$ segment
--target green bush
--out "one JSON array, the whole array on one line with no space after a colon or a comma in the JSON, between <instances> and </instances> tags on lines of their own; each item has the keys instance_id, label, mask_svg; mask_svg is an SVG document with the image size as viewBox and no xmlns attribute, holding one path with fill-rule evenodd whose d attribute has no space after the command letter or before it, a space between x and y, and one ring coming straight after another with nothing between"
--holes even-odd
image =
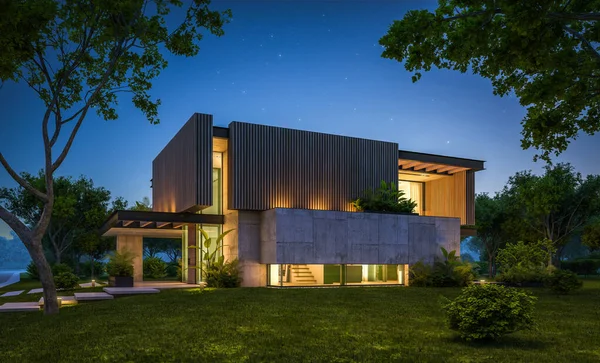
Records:
<instances>
[{"instance_id":1,"label":"green bush","mask_svg":"<svg viewBox=\"0 0 600 363\"><path fill-rule=\"evenodd\" d=\"M132 277L134 272L133 265L134 255L130 251L126 251L120 252L116 251L109 257L109 261L106 265L106 269L109 276L116 277Z\"/></svg>"},{"instance_id":2,"label":"green bush","mask_svg":"<svg viewBox=\"0 0 600 363\"><path fill-rule=\"evenodd\" d=\"M237 258L235 260L228 262L219 261L208 266L206 272L206 281L208 287L225 288L232 288L239 287L242 280L241 278Z\"/></svg>"},{"instance_id":3,"label":"green bush","mask_svg":"<svg viewBox=\"0 0 600 363\"><path fill-rule=\"evenodd\" d=\"M552 290L558 293L563 294L567 294L574 290L582 288L583 283L578 278L574 272L565 270L554 270L546 280L546 285Z\"/></svg>"},{"instance_id":4,"label":"green bush","mask_svg":"<svg viewBox=\"0 0 600 363\"><path fill-rule=\"evenodd\" d=\"M143 262L143 272L145 277L156 279L162 278L166 276L167 263L161 259L157 257L147 257Z\"/></svg>"},{"instance_id":5,"label":"green bush","mask_svg":"<svg viewBox=\"0 0 600 363\"><path fill-rule=\"evenodd\" d=\"M180 278L180 272L178 271L181 267L180 268L179 262L171 262L167 264L166 271L166 275L170 277L176 277L179 275Z\"/></svg>"},{"instance_id":6,"label":"green bush","mask_svg":"<svg viewBox=\"0 0 600 363\"><path fill-rule=\"evenodd\" d=\"M437 261L432 265L427 265L420 261L410 266L409 275L409 282L410 286L423 287L455 287L468 286L476 277L476 273L471 263L463 262L456 256L455 251L448 252L442 247L443 259Z\"/></svg>"},{"instance_id":7,"label":"green bush","mask_svg":"<svg viewBox=\"0 0 600 363\"><path fill-rule=\"evenodd\" d=\"M379 187L375 191L369 190L364 191L362 196L352 202L353 206L359 211L372 211L385 212L408 213L412 213L417 205L415 201L404 197L404 191L398 189L397 183L389 183L389 184L382 180Z\"/></svg>"},{"instance_id":8,"label":"green bush","mask_svg":"<svg viewBox=\"0 0 600 363\"><path fill-rule=\"evenodd\" d=\"M433 286L433 277L432 279L433 271L433 266L426 264L422 261L419 261L409 266L409 285L415 287L428 287Z\"/></svg>"},{"instance_id":9,"label":"green bush","mask_svg":"<svg viewBox=\"0 0 600 363\"><path fill-rule=\"evenodd\" d=\"M592 275L598 275L600 268L600 259L583 258L570 261L562 261L561 266L563 269L571 271L579 275L587 276Z\"/></svg>"},{"instance_id":10,"label":"green bush","mask_svg":"<svg viewBox=\"0 0 600 363\"><path fill-rule=\"evenodd\" d=\"M446 298L443 308L445 312L450 329L459 332L460 337L468 341L474 340L497 339L505 335L519 330L530 329L533 325L533 319L532 315L536 298L523 291L494 284L484 284L482 285L474 285L463 289L460 295L452 301Z\"/></svg>"},{"instance_id":11,"label":"green bush","mask_svg":"<svg viewBox=\"0 0 600 363\"><path fill-rule=\"evenodd\" d=\"M57 289L71 290L77 287L79 279L76 275L71 272L60 272L54 276L54 281Z\"/></svg>"},{"instance_id":12,"label":"green bush","mask_svg":"<svg viewBox=\"0 0 600 363\"><path fill-rule=\"evenodd\" d=\"M26 271L31 279L39 280L39 275L37 267L33 261L32 261L27 265L26 270Z\"/></svg>"},{"instance_id":13,"label":"green bush","mask_svg":"<svg viewBox=\"0 0 600 363\"><path fill-rule=\"evenodd\" d=\"M106 272L106 264L100 261L94 261L93 266L94 264L93 275L95 277L104 275ZM91 277L92 275L92 261L87 261L81 264L81 272L84 276Z\"/></svg>"},{"instance_id":14,"label":"green bush","mask_svg":"<svg viewBox=\"0 0 600 363\"><path fill-rule=\"evenodd\" d=\"M66 264L62 263L60 263L52 266L52 272L54 276L58 275L62 273L72 273L73 271L71 267Z\"/></svg>"},{"instance_id":15,"label":"green bush","mask_svg":"<svg viewBox=\"0 0 600 363\"><path fill-rule=\"evenodd\" d=\"M528 283L542 283L549 274L550 270L548 266L549 257L549 253L553 253L552 243L546 240L526 244L521 241L509 244L504 248L499 250L497 257L497 261L500 272L496 280L516 285Z\"/></svg>"}]
</instances>

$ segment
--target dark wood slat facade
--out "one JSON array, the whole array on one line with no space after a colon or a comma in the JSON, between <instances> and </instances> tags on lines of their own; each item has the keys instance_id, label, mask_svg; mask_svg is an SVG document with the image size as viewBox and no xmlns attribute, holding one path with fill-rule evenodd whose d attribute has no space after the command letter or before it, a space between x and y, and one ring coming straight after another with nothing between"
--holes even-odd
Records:
<instances>
[{"instance_id":1,"label":"dark wood slat facade","mask_svg":"<svg viewBox=\"0 0 600 363\"><path fill-rule=\"evenodd\" d=\"M153 210L161 212L173 212L194 211L211 205L212 201L212 142L213 124L212 115L195 113L153 161L152 168L152 190Z\"/></svg>"},{"instance_id":2,"label":"dark wood slat facade","mask_svg":"<svg viewBox=\"0 0 600 363\"><path fill-rule=\"evenodd\" d=\"M265 210L278 207L348 211L354 210L349 201L359 196L364 190L377 187L382 180L397 183L398 145L394 143L370 140L238 122L232 122L229 127L229 167L230 173L228 193L229 209L252 210Z\"/></svg>"},{"instance_id":3,"label":"dark wood slat facade","mask_svg":"<svg viewBox=\"0 0 600 363\"><path fill-rule=\"evenodd\" d=\"M469 169L466 173L466 225L475 225L475 171Z\"/></svg>"}]
</instances>

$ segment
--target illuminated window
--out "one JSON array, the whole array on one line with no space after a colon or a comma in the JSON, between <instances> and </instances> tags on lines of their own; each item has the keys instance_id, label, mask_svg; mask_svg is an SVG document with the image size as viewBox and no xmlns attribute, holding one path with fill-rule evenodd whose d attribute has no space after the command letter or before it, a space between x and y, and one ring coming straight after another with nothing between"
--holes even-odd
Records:
<instances>
[{"instance_id":1,"label":"illuminated window","mask_svg":"<svg viewBox=\"0 0 600 363\"><path fill-rule=\"evenodd\" d=\"M413 182L409 181L399 180L398 185L398 189L404 191L404 198L411 199L417 203L417 205L414 211L415 213L422 214L423 208L422 209L423 199L423 183L419 182Z\"/></svg>"}]
</instances>

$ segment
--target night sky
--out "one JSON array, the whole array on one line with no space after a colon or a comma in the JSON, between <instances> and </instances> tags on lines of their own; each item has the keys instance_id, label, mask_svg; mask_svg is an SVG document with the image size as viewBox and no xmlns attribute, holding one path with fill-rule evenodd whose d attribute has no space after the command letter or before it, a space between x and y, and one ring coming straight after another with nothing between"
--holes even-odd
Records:
<instances>
[{"instance_id":1,"label":"night sky","mask_svg":"<svg viewBox=\"0 0 600 363\"><path fill-rule=\"evenodd\" d=\"M152 95L162 100L160 125L150 125L128 100L122 100L119 107L120 120L106 122L93 114L87 118L66 161L58 171L59 175L85 175L92 178L96 185L107 187L114 196L122 196L131 202L150 195L151 161L195 111L214 115L215 126L227 126L230 121L241 121L396 142L400 149L485 160L487 170L476 173L476 192L493 192L501 189L509 177L517 171L528 169L539 172L544 164L532 162L534 151L523 151L520 146L521 120L526 112L513 97L501 98L493 95L490 81L470 74L435 70L424 74L422 80L413 85L410 74L397 62L381 58L382 49L378 42L394 19L400 19L407 10L425 7L435 8L436 2L412 1L213 1L214 8L232 8L233 21L225 27L225 34L221 39L208 34L202 42L199 55L194 58L169 57L169 66L154 83ZM0 149L17 171L37 172L43 165L43 152L41 138L41 120L45 110L35 94L24 85L7 83L0 91ZM600 136L581 136L558 160L571 162L582 174L599 174ZM16 185L2 168L0 172L0 186ZM0 223L0 236L8 236L8 228Z\"/></svg>"}]
</instances>

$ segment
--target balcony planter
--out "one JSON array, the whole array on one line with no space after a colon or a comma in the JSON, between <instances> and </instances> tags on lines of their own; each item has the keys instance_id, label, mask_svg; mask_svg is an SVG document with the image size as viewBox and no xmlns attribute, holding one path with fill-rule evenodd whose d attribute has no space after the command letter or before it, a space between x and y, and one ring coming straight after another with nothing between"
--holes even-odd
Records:
<instances>
[{"instance_id":1,"label":"balcony planter","mask_svg":"<svg viewBox=\"0 0 600 363\"><path fill-rule=\"evenodd\" d=\"M109 286L112 287L133 287L134 285L134 281L132 276L110 276L109 279Z\"/></svg>"}]
</instances>

